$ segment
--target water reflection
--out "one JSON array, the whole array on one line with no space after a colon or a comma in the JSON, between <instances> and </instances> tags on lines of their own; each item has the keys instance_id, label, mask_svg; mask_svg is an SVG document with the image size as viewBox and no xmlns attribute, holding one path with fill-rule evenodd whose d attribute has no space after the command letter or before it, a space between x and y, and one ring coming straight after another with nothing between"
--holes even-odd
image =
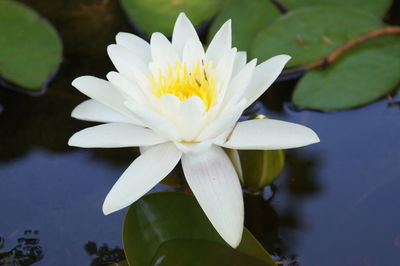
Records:
<instances>
[{"instance_id":1,"label":"water reflection","mask_svg":"<svg viewBox=\"0 0 400 266\"><path fill-rule=\"evenodd\" d=\"M281 261L295 261L296 257L290 249L281 234L281 228L289 225L292 229L299 225L298 222L298 218L295 213L281 215L277 213L271 203L274 197L265 200L262 195L244 194L245 210L245 225L262 244L275 259Z\"/></svg>"},{"instance_id":2,"label":"water reflection","mask_svg":"<svg viewBox=\"0 0 400 266\"><path fill-rule=\"evenodd\" d=\"M31 265L39 261L43 258L43 252L42 248L39 244L40 241L38 237L40 231L36 230L25 230L22 237L17 240L18 244L11 248L5 251L2 250L6 243L6 240L0 236L0 265L9 266L9 265L20 266L24 266Z\"/></svg>"},{"instance_id":3,"label":"water reflection","mask_svg":"<svg viewBox=\"0 0 400 266\"><path fill-rule=\"evenodd\" d=\"M105 243L102 245L98 247L96 243L97 242L88 241L84 246L85 251L93 258L91 263L89 264L92 266L101 266L113 264L125 260L125 255L123 249L122 249L117 246L113 248L111 248Z\"/></svg>"}]
</instances>

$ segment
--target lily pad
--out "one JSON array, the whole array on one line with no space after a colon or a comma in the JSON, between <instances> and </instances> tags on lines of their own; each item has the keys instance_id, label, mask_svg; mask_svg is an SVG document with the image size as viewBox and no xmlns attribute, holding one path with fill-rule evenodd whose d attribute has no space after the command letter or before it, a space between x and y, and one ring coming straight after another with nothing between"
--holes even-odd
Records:
<instances>
[{"instance_id":1,"label":"lily pad","mask_svg":"<svg viewBox=\"0 0 400 266\"><path fill-rule=\"evenodd\" d=\"M356 107L370 102L379 98L393 90L400 81L400 37L391 37L393 36L371 40L358 46L340 58L326 69L316 70L310 71L298 84L293 95L293 102L297 105L309 108L323 110L342 109Z\"/></svg>"},{"instance_id":2,"label":"lily pad","mask_svg":"<svg viewBox=\"0 0 400 266\"><path fill-rule=\"evenodd\" d=\"M2 0L0 3L0 75L7 81L20 87L27 89L36 91L41 89L60 63L62 56L62 43L57 33L51 24L33 10L20 3L8 0Z\"/></svg>"},{"instance_id":3,"label":"lily pad","mask_svg":"<svg viewBox=\"0 0 400 266\"><path fill-rule=\"evenodd\" d=\"M154 32L161 32L167 35L171 34L177 17L180 12L184 12L195 26L197 26L209 19L217 12L221 4L221 0L154 0L150 1L146 0L120 0L125 11L133 22L137 23L145 33L149 35Z\"/></svg>"},{"instance_id":4,"label":"lily pad","mask_svg":"<svg viewBox=\"0 0 400 266\"><path fill-rule=\"evenodd\" d=\"M386 13L390 6L393 0L333 0L280 0L289 10L294 9L302 7L317 5L327 5L344 6L351 7L363 10L374 15L378 17L382 17Z\"/></svg>"},{"instance_id":5,"label":"lily pad","mask_svg":"<svg viewBox=\"0 0 400 266\"><path fill-rule=\"evenodd\" d=\"M166 266L185 266L189 265L194 266L241 266L245 265L260 266L276 265L275 263L269 264L257 258L250 256L218 243L204 240L194 239L175 239L166 242L161 245L153 259L152 263L149 265Z\"/></svg>"},{"instance_id":6,"label":"lily pad","mask_svg":"<svg viewBox=\"0 0 400 266\"><path fill-rule=\"evenodd\" d=\"M245 51L249 50L251 44L257 32L269 25L277 18L280 16L280 12L271 1L259 0L244 1L242 0L228 0L216 17L211 26L208 35L208 42L210 42L215 34L225 21L232 18L232 31L233 45L239 49Z\"/></svg>"},{"instance_id":7,"label":"lily pad","mask_svg":"<svg viewBox=\"0 0 400 266\"><path fill-rule=\"evenodd\" d=\"M130 265L149 265L157 251L164 242L176 239L195 239L211 241L224 246L234 251L236 251L227 245L214 229L193 196L177 192L163 192L146 195L138 201L131 205L126 214L123 229L123 241L125 254ZM251 234L246 228L243 234L242 242L236 250L250 256L256 257L265 262L273 265L273 261L269 254L264 250L260 244Z\"/></svg>"},{"instance_id":8,"label":"lily pad","mask_svg":"<svg viewBox=\"0 0 400 266\"><path fill-rule=\"evenodd\" d=\"M288 62L287 66L296 66L308 63L320 59L324 57L344 43L357 36L383 26L382 22L374 16L355 9L343 7L319 7L310 7L294 10L275 20L272 25L259 33L255 39L252 51L252 56L257 57L262 61L278 54L287 54L292 56L292 59Z\"/></svg>"}]
</instances>

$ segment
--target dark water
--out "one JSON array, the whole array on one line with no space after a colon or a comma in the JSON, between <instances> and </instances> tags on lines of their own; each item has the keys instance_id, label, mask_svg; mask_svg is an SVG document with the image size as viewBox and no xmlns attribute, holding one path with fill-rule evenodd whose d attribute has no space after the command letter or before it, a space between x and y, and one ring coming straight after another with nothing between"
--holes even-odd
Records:
<instances>
[{"instance_id":1,"label":"dark water","mask_svg":"<svg viewBox=\"0 0 400 266\"><path fill-rule=\"evenodd\" d=\"M106 46L112 42L118 31L133 31L120 9L116 1L101 0L69 1L54 1L24 0L53 22L64 41L64 61L57 76L50 84L46 94L34 97L0 88L0 103L3 107L0 119L0 264L6 261L17 261L21 264L50 265L99 265L103 262L120 260L123 256L121 252L121 230L124 210L105 217L100 210L106 194L122 172L137 155L137 149L74 149L67 146L67 140L75 132L92 124L69 118L71 109L86 98L69 85L71 80L79 75L88 74L102 77L113 68L106 54ZM302 266L334 265L399 265L400 257L400 105L389 106L385 98L366 107L347 111L324 113L308 111L295 112L286 102L293 86L290 81L273 86L262 99L266 107L264 111L271 117L300 123L313 128L319 135L321 143L308 147L288 151L285 171L275 186L275 194L267 187L263 196L246 195L246 225L271 253L282 259L294 259ZM169 189L160 184L154 191Z\"/></svg>"}]
</instances>

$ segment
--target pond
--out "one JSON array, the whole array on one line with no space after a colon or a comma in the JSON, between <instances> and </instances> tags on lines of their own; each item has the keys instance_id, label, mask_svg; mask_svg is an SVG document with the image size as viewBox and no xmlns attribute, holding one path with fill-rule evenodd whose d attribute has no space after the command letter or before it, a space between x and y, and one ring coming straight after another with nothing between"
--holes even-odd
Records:
<instances>
[{"instance_id":1,"label":"pond","mask_svg":"<svg viewBox=\"0 0 400 266\"><path fill-rule=\"evenodd\" d=\"M24 0L55 24L64 42L63 63L44 94L33 96L0 87L0 102L2 109L0 116L0 260L17 255L16 261L23 265L102 265L123 260L121 231L125 210L104 216L101 209L104 198L116 180L138 154L138 149L82 149L69 147L67 143L71 134L94 124L76 120L70 117L71 110L86 98L70 85L75 77L87 74L103 78L113 67L106 53L106 46L114 41L115 34L120 31L135 32L116 1L50 1ZM293 265L317 266L322 265L395 265L400 259L400 162L400 106L382 99L366 106L350 110L333 112L316 112L294 108L289 102L295 80L276 82L253 108L273 118L307 125L317 132L321 140L319 144L287 151L285 168L280 178L274 183L273 188L267 187L262 195L245 193L245 225L276 259L297 261ZM170 190L174 188L159 184L151 192ZM400 5L396 4L390 12L400 14Z\"/></svg>"}]
</instances>

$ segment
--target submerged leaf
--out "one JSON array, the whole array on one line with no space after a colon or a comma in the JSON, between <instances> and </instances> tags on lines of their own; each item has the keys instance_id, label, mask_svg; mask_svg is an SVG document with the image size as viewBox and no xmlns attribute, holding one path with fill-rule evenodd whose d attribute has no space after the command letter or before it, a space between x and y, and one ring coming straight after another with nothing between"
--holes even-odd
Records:
<instances>
[{"instance_id":1,"label":"submerged leaf","mask_svg":"<svg viewBox=\"0 0 400 266\"><path fill-rule=\"evenodd\" d=\"M379 19L366 13L351 8L339 7L329 7L318 6L304 8L292 11L279 18L269 27L259 33L255 39L252 51L252 56L265 60L277 54L287 54L293 57L288 63L287 67L302 65L322 58L347 41L359 35L380 27L383 25Z\"/></svg>"},{"instance_id":2,"label":"submerged leaf","mask_svg":"<svg viewBox=\"0 0 400 266\"><path fill-rule=\"evenodd\" d=\"M161 192L147 195L135 203L131 205L126 214L123 229L123 239L124 249L128 262L132 265L148 265L159 248L166 241L177 239L195 239L212 241L227 248L228 250L235 251L225 243L212 226L193 196L176 192ZM261 245L251 234L246 228L243 234L242 242L236 250L249 256L253 256L273 266L273 261L269 254L265 251Z\"/></svg>"},{"instance_id":3,"label":"submerged leaf","mask_svg":"<svg viewBox=\"0 0 400 266\"><path fill-rule=\"evenodd\" d=\"M400 82L400 37L386 37L372 40L371 40L354 48L325 69L310 71L298 84L293 95L293 102L297 105L309 108L322 110L333 109L342 109L356 107L371 102L388 93Z\"/></svg>"},{"instance_id":4,"label":"submerged leaf","mask_svg":"<svg viewBox=\"0 0 400 266\"><path fill-rule=\"evenodd\" d=\"M60 63L62 54L62 44L58 35L50 23L41 17L33 10L22 4L8 0L2 0L0 3L0 75L7 81L20 87L32 90L40 90Z\"/></svg>"}]
</instances>

